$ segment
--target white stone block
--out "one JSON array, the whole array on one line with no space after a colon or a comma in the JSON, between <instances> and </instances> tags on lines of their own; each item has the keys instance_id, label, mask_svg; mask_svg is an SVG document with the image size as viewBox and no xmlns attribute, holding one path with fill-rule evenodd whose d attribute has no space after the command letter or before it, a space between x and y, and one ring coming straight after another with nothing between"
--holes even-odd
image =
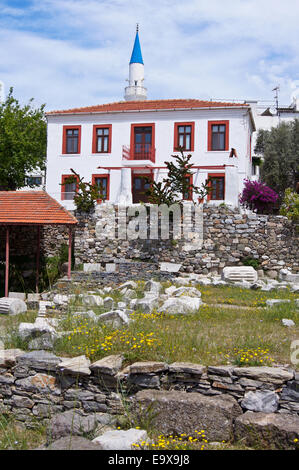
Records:
<instances>
[{"instance_id":1,"label":"white stone block","mask_svg":"<svg viewBox=\"0 0 299 470\"><path fill-rule=\"evenodd\" d=\"M171 272L179 272L180 269L182 265L180 264L175 263L161 262L160 265L160 271Z\"/></svg>"},{"instance_id":2,"label":"white stone block","mask_svg":"<svg viewBox=\"0 0 299 470\"><path fill-rule=\"evenodd\" d=\"M234 266L232 267L227 267L223 268L222 275L222 279L226 281L235 282L240 282L245 281L253 283L257 281L258 279L258 275L256 270L251 266Z\"/></svg>"},{"instance_id":3,"label":"white stone block","mask_svg":"<svg viewBox=\"0 0 299 470\"><path fill-rule=\"evenodd\" d=\"M83 271L88 273L91 272L101 272L102 268L100 263L84 263L83 267Z\"/></svg>"},{"instance_id":4,"label":"white stone block","mask_svg":"<svg viewBox=\"0 0 299 470\"><path fill-rule=\"evenodd\" d=\"M134 444L140 444L143 442L148 440L148 436L146 431L132 428L128 430L122 430L108 431L102 435L95 438L92 442L99 444L103 450L123 450L127 451L136 449L136 445L135 447Z\"/></svg>"}]
</instances>

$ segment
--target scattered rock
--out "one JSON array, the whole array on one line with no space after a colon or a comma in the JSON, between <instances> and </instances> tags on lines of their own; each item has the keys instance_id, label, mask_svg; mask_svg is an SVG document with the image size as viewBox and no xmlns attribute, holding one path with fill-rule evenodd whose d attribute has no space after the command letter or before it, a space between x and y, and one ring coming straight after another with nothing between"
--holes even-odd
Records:
<instances>
[{"instance_id":1,"label":"scattered rock","mask_svg":"<svg viewBox=\"0 0 299 470\"><path fill-rule=\"evenodd\" d=\"M111 324L114 328L117 328L123 325L125 325L129 324L130 320L128 316L121 310L114 310L99 315L98 318L99 322L107 323Z\"/></svg>"},{"instance_id":2,"label":"scattered rock","mask_svg":"<svg viewBox=\"0 0 299 470\"><path fill-rule=\"evenodd\" d=\"M102 447L97 443L91 441L83 437L71 435L69 435L56 440L47 446L45 445L40 447L34 450L52 450L56 451L63 450L83 450L87 451L94 450L102 450Z\"/></svg>"},{"instance_id":3,"label":"scattered rock","mask_svg":"<svg viewBox=\"0 0 299 470\"><path fill-rule=\"evenodd\" d=\"M222 280L230 282L239 282L246 281L250 283L254 283L258 280L258 276L256 270L251 266L235 266L231 267L227 267L223 268L222 275Z\"/></svg>"},{"instance_id":4,"label":"scattered rock","mask_svg":"<svg viewBox=\"0 0 299 470\"><path fill-rule=\"evenodd\" d=\"M285 326L290 327L295 326L295 324L293 320L289 319L282 319L282 324Z\"/></svg>"},{"instance_id":5,"label":"scattered rock","mask_svg":"<svg viewBox=\"0 0 299 470\"><path fill-rule=\"evenodd\" d=\"M19 323L18 334L22 340L28 340L37 338L46 334L50 337L54 342L58 337L56 330L53 325L53 320L42 317L37 317L34 323Z\"/></svg>"},{"instance_id":6,"label":"scattered rock","mask_svg":"<svg viewBox=\"0 0 299 470\"><path fill-rule=\"evenodd\" d=\"M194 298L196 297L181 296L183 297L172 297L165 301L158 311L169 314L189 314L196 313L199 309L202 304L200 297Z\"/></svg>"},{"instance_id":7,"label":"scattered rock","mask_svg":"<svg viewBox=\"0 0 299 470\"><path fill-rule=\"evenodd\" d=\"M175 297L185 296L199 298L201 297L201 294L199 290L193 287L183 287L185 286L178 288L173 291L172 294Z\"/></svg>"},{"instance_id":8,"label":"scattered rock","mask_svg":"<svg viewBox=\"0 0 299 470\"><path fill-rule=\"evenodd\" d=\"M136 448L135 444L142 446L142 443L148 441L148 436L146 431L132 428L128 430L119 430L109 431L100 436L95 438L92 442L100 445L103 450L121 450L125 451L137 449Z\"/></svg>"},{"instance_id":9,"label":"scattered rock","mask_svg":"<svg viewBox=\"0 0 299 470\"><path fill-rule=\"evenodd\" d=\"M159 295L162 290L162 285L158 282L151 280L150 280L145 283L144 290L145 292L148 291L153 293L157 295Z\"/></svg>"},{"instance_id":10,"label":"scattered rock","mask_svg":"<svg viewBox=\"0 0 299 470\"><path fill-rule=\"evenodd\" d=\"M290 300L286 299L270 299L266 300L266 305L270 307L272 307L276 305L286 303L290 303Z\"/></svg>"},{"instance_id":11,"label":"scattered rock","mask_svg":"<svg viewBox=\"0 0 299 470\"><path fill-rule=\"evenodd\" d=\"M165 262L161 262L160 265L160 271L178 273L182 266L182 264L173 263Z\"/></svg>"},{"instance_id":12,"label":"scattered rock","mask_svg":"<svg viewBox=\"0 0 299 470\"><path fill-rule=\"evenodd\" d=\"M22 300L18 298L14 298L4 297L0 299L0 314L16 315L19 314L23 313L27 311L27 307L26 303Z\"/></svg>"},{"instance_id":13,"label":"scattered rock","mask_svg":"<svg viewBox=\"0 0 299 470\"><path fill-rule=\"evenodd\" d=\"M26 294L22 292L9 292L9 298L19 299L25 302L26 300Z\"/></svg>"},{"instance_id":14,"label":"scattered rock","mask_svg":"<svg viewBox=\"0 0 299 470\"><path fill-rule=\"evenodd\" d=\"M82 294L82 303L87 306L102 306L104 305L104 301L103 298L98 295L88 294Z\"/></svg>"}]
</instances>

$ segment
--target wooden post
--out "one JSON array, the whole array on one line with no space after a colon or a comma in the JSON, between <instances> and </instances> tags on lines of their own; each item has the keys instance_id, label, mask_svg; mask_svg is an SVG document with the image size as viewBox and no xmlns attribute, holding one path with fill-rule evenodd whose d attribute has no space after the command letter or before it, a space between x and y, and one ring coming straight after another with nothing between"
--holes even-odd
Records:
<instances>
[{"instance_id":1,"label":"wooden post","mask_svg":"<svg viewBox=\"0 0 299 470\"><path fill-rule=\"evenodd\" d=\"M38 224L37 229L37 244L36 263L36 293L38 293L39 289L39 277L40 259L40 227Z\"/></svg>"},{"instance_id":2,"label":"wooden post","mask_svg":"<svg viewBox=\"0 0 299 470\"><path fill-rule=\"evenodd\" d=\"M6 232L6 254L5 273L5 297L8 297L9 291L9 228L7 225Z\"/></svg>"},{"instance_id":3,"label":"wooden post","mask_svg":"<svg viewBox=\"0 0 299 470\"><path fill-rule=\"evenodd\" d=\"M73 227L69 226L69 238L68 255L68 279L72 278L71 277L71 265L72 247L72 228Z\"/></svg>"}]
</instances>

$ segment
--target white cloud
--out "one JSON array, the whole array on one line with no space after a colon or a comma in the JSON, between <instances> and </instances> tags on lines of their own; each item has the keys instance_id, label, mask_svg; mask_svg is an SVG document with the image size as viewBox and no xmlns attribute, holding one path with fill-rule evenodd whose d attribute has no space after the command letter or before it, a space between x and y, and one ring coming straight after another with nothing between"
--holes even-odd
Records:
<instances>
[{"instance_id":1,"label":"white cloud","mask_svg":"<svg viewBox=\"0 0 299 470\"><path fill-rule=\"evenodd\" d=\"M47 109L61 109L123 99L123 94L133 42L136 22L140 22L140 36L149 98L181 98L272 99L272 88L279 83L281 87L281 101L286 105L291 101L292 83L298 79L295 75L299 65L297 17L299 13L299 4L293 0L216 0L208 2L204 0L132 0L56 0L32 1L30 6L24 9L8 9L8 2L2 1L6 6L0 20L0 44L6 45L0 49L0 79L5 82L7 88L14 85L16 96L25 101L33 96L38 104L47 102Z\"/></svg>"}]
</instances>

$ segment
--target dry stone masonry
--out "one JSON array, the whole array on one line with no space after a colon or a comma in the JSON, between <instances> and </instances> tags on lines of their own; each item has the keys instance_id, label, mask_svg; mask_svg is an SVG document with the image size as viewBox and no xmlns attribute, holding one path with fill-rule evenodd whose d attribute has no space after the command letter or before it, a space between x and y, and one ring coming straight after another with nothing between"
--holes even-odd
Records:
<instances>
[{"instance_id":1,"label":"dry stone masonry","mask_svg":"<svg viewBox=\"0 0 299 470\"><path fill-rule=\"evenodd\" d=\"M64 358L45 351L23 352L19 350L4 350L0 357L0 408L2 413L13 414L16 419L30 426L34 418L50 423L55 440L68 435L70 423L78 422L78 433L89 432L106 419L106 424L114 422L125 412L125 400L133 413L151 413L147 410L154 409L155 425L161 433L186 433L193 436L195 429L204 429L209 440L214 441L227 441L236 438L246 438L250 445L255 441L244 432L248 423L254 431L253 435L261 434L262 440L266 439L266 429L273 434L275 447L294 448L294 439L299 438L299 374L288 368L266 367L203 366L199 364L186 363L140 362L124 367L124 358L120 355L108 356L92 364L86 357ZM284 436L279 444L280 436Z\"/></svg>"},{"instance_id":2,"label":"dry stone masonry","mask_svg":"<svg viewBox=\"0 0 299 470\"><path fill-rule=\"evenodd\" d=\"M282 216L258 215L254 213L245 213L225 207L204 205L202 216L202 233L194 231L192 236L192 223L188 232L188 238L174 240L170 229L170 239L144 240L129 240L118 236L122 233L114 232L111 222L116 209L109 204L98 205L95 212L90 216L75 214L80 223L76 229L74 246L76 265L93 264L93 267L84 267L93 271L106 271L106 264L109 272L114 272L124 261L144 261L151 262L156 265L156 271L161 269L167 273L177 264L176 270L182 272L192 272L202 274L207 274L211 272L220 274L225 266L242 266L244 260L249 259L258 261L260 270L272 278L277 278L282 269L281 280L298 282L299 265L298 259L299 241L292 223ZM61 241L67 243L67 233L61 229L51 228L44 233L43 241L45 253L55 255ZM133 217L121 214L120 219L122 224L129 225ZM103 227L110 236L104 237Z\"/></svg>"}]
</instances>

